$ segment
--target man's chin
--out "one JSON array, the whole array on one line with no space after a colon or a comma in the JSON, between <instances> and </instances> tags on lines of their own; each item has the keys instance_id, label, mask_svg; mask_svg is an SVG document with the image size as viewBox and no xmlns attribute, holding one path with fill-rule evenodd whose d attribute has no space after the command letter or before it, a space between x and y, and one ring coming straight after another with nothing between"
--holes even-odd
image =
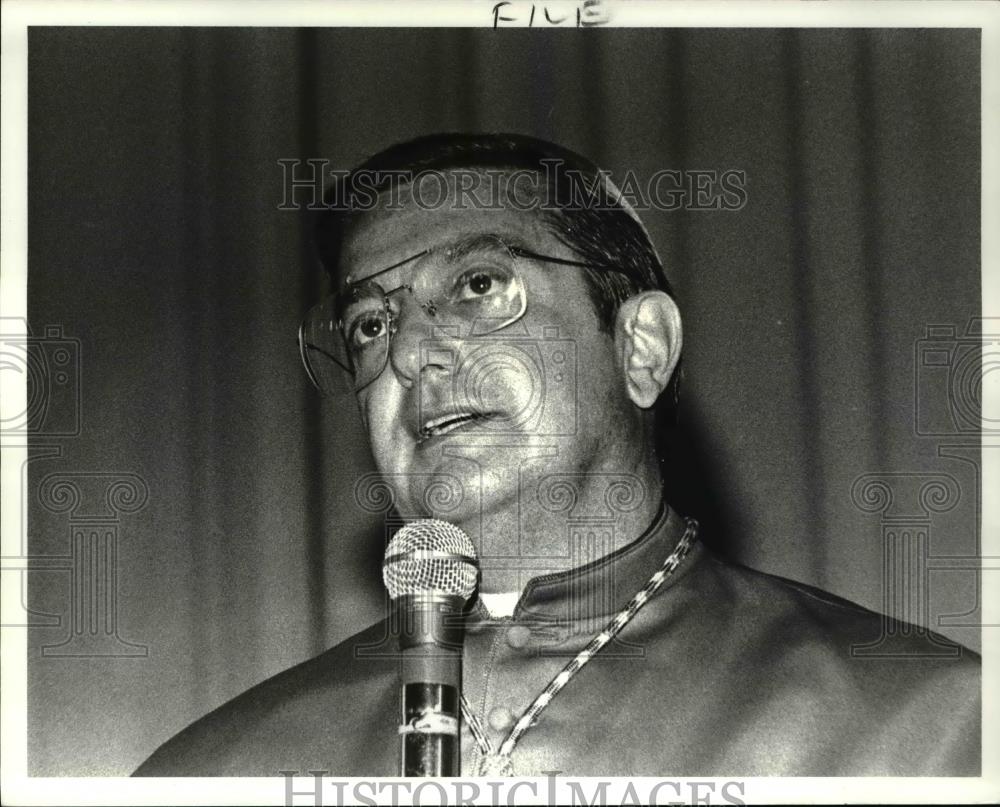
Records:
<instances>
[{"instance_id":1,"label":"man's chin","mask_svg":"<svg viewBox=\"0 0 1000 807\"><path fill-rule=\"evenodd\" d=\"M439 451L433 460L412 464L408 473L407 493L412 512L422 517L436 518L454 523L478 523L485 512L516 507L518 479L517 471L497 477L495 466L485 473L484 468L491 460L490 447L481 446L471 450L463 445L460 457Z\"/></svg>"},{"instance_id":2,"label":"man's chin","mask_svg":"<svg viewBox=\"0 0 1000 807\"><path fill-rule=\"evenodd\" d=\"M423 461L412 463L406 475L407 497L412 513L420 517L440 519L453 522L467 519L479 511L482 498L481 476L477 464L466 458L443 457L439 455L429 462L426 456Z\"/></svg>"}]
</instances>

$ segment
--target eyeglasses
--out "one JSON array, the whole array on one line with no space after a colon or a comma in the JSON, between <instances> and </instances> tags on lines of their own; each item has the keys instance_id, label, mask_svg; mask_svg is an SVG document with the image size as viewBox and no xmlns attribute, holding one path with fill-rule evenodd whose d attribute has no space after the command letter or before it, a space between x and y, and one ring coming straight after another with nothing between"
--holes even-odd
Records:
<instances>
[{"instance_id":1,"label":"eyeglasses","mask_svg":"<svg viewBox=\"0 0 1000 807\"><path fill-rule=\"evenodd\" d=\"M350 284L342 294L328 296L308 312L298 332L301 358L311 381L323 394L336 395L360 391L379 377L387 365L391 341L400 328L400 296L405 292L412 296L429 319L451 338L464 339L492 334L522 319L528 304L523 265L531 260L567 266L614 272L629 277L622 268L546 256L508 244L498 236L479 234L442 247L426 250ZM386 288L387 275L397 270L409 271L409 282Z\"/></svg>"}]
</instances>

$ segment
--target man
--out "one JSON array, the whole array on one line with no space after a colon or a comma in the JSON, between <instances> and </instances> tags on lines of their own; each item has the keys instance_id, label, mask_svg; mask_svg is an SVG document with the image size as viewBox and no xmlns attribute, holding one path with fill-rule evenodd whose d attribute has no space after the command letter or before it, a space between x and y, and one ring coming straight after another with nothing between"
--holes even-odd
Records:
<instances>
[{"instance_id":1,"label":"man","mask_svg":"<svg viewBox=\"0 0 1000 807\"><path fill-rule=\"evenodd\" d=\"M814 589L726 563L699 544L696 524L670 509L662 487L658 437L674 415L682 344L681 316L646 230L606 177L586 159L551 144L520 136L440 135L401 144L373 157L342 184L319 228L320 249L336 290L310 313L300 335L303 355L313 380L332 394L345 388L356 398L379 471L403 520L439 516L470 534L480 559L479 592L468 608L463 666L462 765L465 774L706 776L975 775L979 770L979 669L977 656L938 637L909 633L890 622L896 642L889 657L866 657L862 647L882 635L883 617ZM230 701L165 744L137 772L143 775L275 775L281 770L327 770L333 775L397 775L398 698L396 649L386 621Z\"/></svg>"}]
</instances>

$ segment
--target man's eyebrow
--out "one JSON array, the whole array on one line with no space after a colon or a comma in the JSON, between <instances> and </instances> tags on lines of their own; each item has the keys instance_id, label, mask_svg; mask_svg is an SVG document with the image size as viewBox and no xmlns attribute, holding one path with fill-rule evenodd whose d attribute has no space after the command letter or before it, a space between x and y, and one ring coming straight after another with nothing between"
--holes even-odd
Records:
<instances>
[{"instance_id":1,"label":"man's eyebrow","mask_svg":"<svg viewBox=\"0 0 1000 807\"><path fill-rule=\"evenodd\" d=\"M427 248L384 268L358 278L346 281L345 285L350 286L373 279L405 265L424 256L431 252L441 251L447 254L449 260L458 260L475 253L495 250L498 244L515 249L526 249L522 241L509 235L491 232L470 234L455 240L446 241Z\"/></svg>"},{"instance_id":2,"label":"man's eyebrow","mask_svg":"<svg viewBox=\"0 0 1000 807\"><path fill-rule=\"evenodd\" d=\"M405 265L425 255L432 250L424 249L392 265L355 279L345 278L345 286L352 286L367 281Z\"/></svg>"},{"instance_id":3,"label":"man's eyebrow","mask_svg":"<svg viewBox=\"0 0 1000 807\"><path fill-rule=\"evenodd\" d=\"M488 251L496 248L499 243L507 248L523 248L521 241L507 234L493 233L474 233L443 245L451 260L457 260L478 252Z\"/></svg>"}]
</instances>

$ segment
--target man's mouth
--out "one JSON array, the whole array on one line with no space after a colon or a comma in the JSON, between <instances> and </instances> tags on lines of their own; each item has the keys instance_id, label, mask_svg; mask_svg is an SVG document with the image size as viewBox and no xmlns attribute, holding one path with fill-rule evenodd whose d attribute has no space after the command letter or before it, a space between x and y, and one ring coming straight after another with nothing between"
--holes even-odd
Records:
<instances>
[{"instance_id":1,"label":"man's mouth","mask_svg":"<svg viewBox=\"0 0 1000 807\"><path fill-rule=\"evenodd\" d=\"M487 421L495 417L494 413L459 412L452 413L427 420L420 429L418 444L432 438L441 436L466 426Z\"/></svg>"}]
</instances>

